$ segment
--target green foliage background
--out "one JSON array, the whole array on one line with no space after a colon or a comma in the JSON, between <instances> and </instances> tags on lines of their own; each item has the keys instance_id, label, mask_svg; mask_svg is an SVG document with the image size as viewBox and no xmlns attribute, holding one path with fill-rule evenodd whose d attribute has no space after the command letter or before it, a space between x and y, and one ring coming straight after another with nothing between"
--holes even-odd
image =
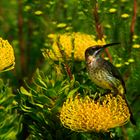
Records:
<instances>
[{"instance_id":1,"label":"green foliage background","mask_svg":"<svg viewBox=\"0 0 140 140\"><path fill-rule=\"evenodd\" d=\"M140 7L139 9L140 2L137 0L137 13L134 33L129 30L132 22L133 12L133 1L125 0L98 0L99 9L98 11L100 22L103 27L106 37L107 43L114 42L121 42L120 48L110 48L109 51L113 59L113 63L120 66L119 68L126 82L127 94L127 98L132 110L137 123L137 127L133 127L130 123L122 127L116 128L111 130L111 133L82 133L74 132L63 127L59 119L59 112L63 103L67 97L76 93L77 91L83 94L89 93L92 91L96 91L96 87L88 78L85 68L85 62L74 62L68 62L68 64L71 68L74 79L70 80L64 69L63 62L54 62L48 59L44 60L41 50L43 48L47 48L51 47L51 42L47 35L54 33L81 32L97 36L97 35L93 13L93 7L96 5L94 0L32 0L13 0L9 1L1 0L0 5L0 35L3 39L7 39L12 45L15 51L16 63L15 69L13 71L2 73L0 75L0 139L5 140L26 140L37 140L41 139L52 140L76 140L121 139L138 140L140 136L140 91L140 63L139 59L140 53L140 48L133 48L132 46L136 44L140 44ZM64 71L58 75L56 67L59 67ZM115 8L117 12L113 13L108 12L111 8ZM128 17L122 19L121 15L127 13Z\"/></svg>"}]
</instances>

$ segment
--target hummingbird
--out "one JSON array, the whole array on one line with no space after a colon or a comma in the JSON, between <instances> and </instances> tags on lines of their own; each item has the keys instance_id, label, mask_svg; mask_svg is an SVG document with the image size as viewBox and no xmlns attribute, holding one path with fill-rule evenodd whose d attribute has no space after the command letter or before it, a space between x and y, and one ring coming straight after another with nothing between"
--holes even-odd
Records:
<instances>
[{"instance_id":1,"label":"hummingbird","mask_svg":"<svg viewBox=\"0 0 140 140\"><path fill-rule=\"evenodd\" d=\"M125 83L120 73L116 67L110 62L106 60L101 57L101 52L106 48L110 46L117 45L121 43L110 43L112 44L100 45L92 46L86 49L85 54L85 58L87 70L90 78L92 82L93 82L98 86L104 89L110 90L113 95L115 96L119 94L122 96L126 103L128 107L130 114L130 120L132 124L136 125L136 123L133 117L133 115L131 111L129 106L125 97L126 90Z\"/></svg>"}]
</instances>

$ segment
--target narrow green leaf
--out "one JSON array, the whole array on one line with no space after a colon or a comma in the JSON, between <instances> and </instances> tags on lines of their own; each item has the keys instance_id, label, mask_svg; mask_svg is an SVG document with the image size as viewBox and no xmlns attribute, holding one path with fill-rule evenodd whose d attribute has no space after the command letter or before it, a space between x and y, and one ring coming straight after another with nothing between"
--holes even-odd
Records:
<instances>
[{"instance_id":1,"label":"narrow green leaf","mask_svg":"<svg viewBox=\"0 0 140 140\"><path fill-rule=\"evenodd\" d=\"M45 86L43 87L47 88L47 86L45 82L43 82L41 78L38 78L38 80L42 86Z\"/></svg>"},{"instance_id":2,"label":"narrow green leaf","mask_svg":"<svg viewBox=\"0 0 140 140\"><path fill-rule=\"evenodd\" d=\"M25 95L32 97L32 94L27 91L24 87L20 87L20 92Z\"/></svg>"},{"instance_id":3,"label":"narrow green leaf","mask_svg":"<svg viewBox=\"0 0 140 140\"><path fill-rule=\"evenodd\" d=\"M70 98L71 97L78 91L79 87L78 88L71 90L68 95L67 98Z\"/></svg>"}]
</instances>

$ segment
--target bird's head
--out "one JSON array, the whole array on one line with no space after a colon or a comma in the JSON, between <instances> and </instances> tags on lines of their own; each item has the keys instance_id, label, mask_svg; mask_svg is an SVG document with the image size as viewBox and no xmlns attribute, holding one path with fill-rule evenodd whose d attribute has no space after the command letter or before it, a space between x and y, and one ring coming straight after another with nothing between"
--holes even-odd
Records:
<instances>
[{"instance_id":1,"label":"bird's head","mask_svg":"<svg viewBox=\"0 0 140 140\"><path fill-rule=\"evenodd\" d=\"M85 53L85 57L86 61L92 61L90 60L94 61L94 59L95 59L99 56L101 51L110 46L116 45L121 43L110 43L112 44L100 45L92 46L86 49Z\"/></svg>"}]
</instances>

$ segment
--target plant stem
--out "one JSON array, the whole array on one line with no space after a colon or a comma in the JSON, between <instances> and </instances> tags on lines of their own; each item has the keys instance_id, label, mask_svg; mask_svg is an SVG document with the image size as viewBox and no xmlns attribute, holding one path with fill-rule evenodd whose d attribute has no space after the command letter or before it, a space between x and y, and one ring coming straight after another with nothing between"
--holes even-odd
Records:
<instances>
[{"instance_id":1,"label":"plant stem","mask_svg":"<svg viewBox=\"0 0 140 140\"><path fill-rule=\"evenodd\" d=\"M95 21L95 25L97 33L98 38L101 40L103 39L104 33L103 32L103 28L100 22L98 12L98 2L96 2L93 12L94 17ZM112 62L112 58L110 53L109 52L107 47L105 50L105 51L107 55L111 62Z\"/></svg>"}]
</instances>

